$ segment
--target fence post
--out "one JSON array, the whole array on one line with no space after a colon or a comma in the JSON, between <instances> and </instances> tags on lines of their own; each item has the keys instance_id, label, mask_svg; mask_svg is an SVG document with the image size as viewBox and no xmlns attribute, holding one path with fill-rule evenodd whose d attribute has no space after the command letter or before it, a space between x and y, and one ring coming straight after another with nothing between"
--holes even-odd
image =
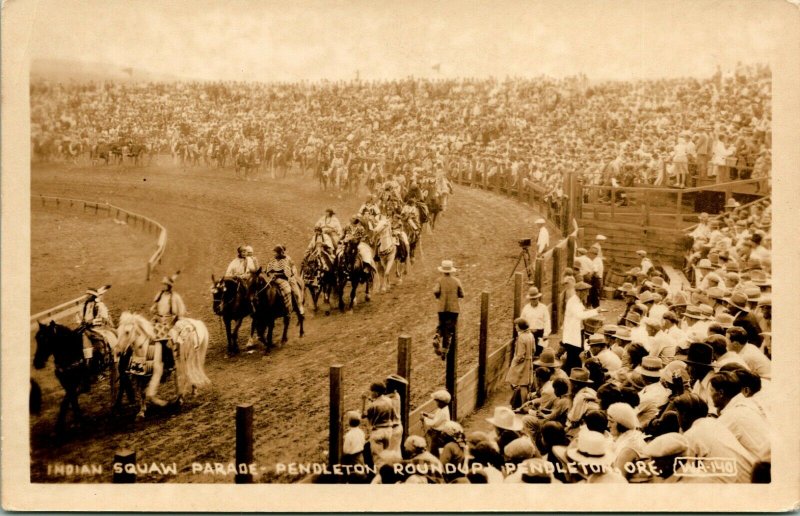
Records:
<instances>
[{"instance_id":1,"label":"fence post","mask_svg":"<svg viewBox=\"0 0 800 516\"><path fill-rule=\"evenodd\" d=\"M253 483L253 476L249 469L249 465L253 463L253 404L239 404L236 408L236 445L235 452L236 468L237 472L234 479L236 484L244 484Z\"/></svg>"},{"instance_id":2,"label":"fence post","mask_svg":"<svg viewBox=\"0 0 800 516\"><path fill-rule=\"evenodd\" d=\"M135 483L136 479L135 465L136 463L136 452L128 449L120 449L115 454L114 459L114 463L112 467L113 474L112 483ZM125 471L128 465L133 465L132 472Z\"/></svg>"},{"instance_id":3,"label":"fence post","mask_svg":"<svg viewBox=\"0 0 800 516\"><path fill-rule=\"evenodd\" d=\"M451 397L449 408L452 420L458 420L457 405L457 345L458 347L457 330L456 332L456 338L453 338L449 349L446 356L446 373L445 384L446 390L450 393Z\"/></svg>"},{"instance_id":4,"label":"fence post","mask_svg":"<svg viewBox=\"0 0 800 516\"><path fill-rule=\"evenodd\" d=\"M543 260L542 256L537 256L534 266L534 284L541 292L543 285Z\"/></svg>"},{"instance_id":5,"label":"fence post","mask_svg":"<svg viewBox=\"0 0 800 516\"><path fill-rule=\"evenodd\" d=\"M329 395L330 399L329 412L329 455L328 460L330 467L341 462L342 446L343 436L342 432L343 408L344 403L342 385L342 364L331 365L329 374L330 386Z\"/></svg>"},{"instance_id":6,"label":"fence post","mask_svg":"<svg viewBox=\"0 0 800 516\"><path fill-rule=\"evenodd\" d=\"M483 291L481 294L481 310L480 315L478 369L477 371L478 377L478 385L476 407L480 407L485 403L487 396L487 385L486 374L488 358L488 319L489 297L489 292Z\"/></svg>"},{"instance_id":7,"label":"fence post","mask_svg":"<svg viewBox=\"0 0 800 516\"><path fill-rule=\"evenodd\" d=\"M578 246L582 246L585 237L584 236L584 228L580 227L578 228L577 237L577 242ZM570 268L573 264L569 264Z\"/></svg>"},{"instance_id":8,"label":"fence post","mask_svg":"<svg viewBox=\"0 0 800 516\"><path fill-rule=\"evenodd\" d=\"M561 307L560 299L561 289L561 277L563 273L563 249L560 247L553 247L552 288L551 300L552 306L552 319L551 321L554 332L560 327Z\"/></svg>"},{"instance_id":9,"label":"fence post","mask_svg":"<svg viewBox=\"0 0 800 516\"><path fill-rule=\"evenodd\" d=\"M403 441L404 443L409 431L410 394L411 356L411 337L406 334L401 334L398 338L398 353L397 374L406 380L406 384L399 394L401 398L401 420L403 427Z\"/></svg>"},{"instance_id":10,"label":"fence post","mask_svg":"<svg viewBox=\"0 0 800 516\"><path fill-rule=\"evenodd\" d=\"M575 254L577 246L576 245L576 236L570 235L567 240L567 252L566 263L568 267L572 267L573 262L575 258Z\"/></svg>"}]
</instances>

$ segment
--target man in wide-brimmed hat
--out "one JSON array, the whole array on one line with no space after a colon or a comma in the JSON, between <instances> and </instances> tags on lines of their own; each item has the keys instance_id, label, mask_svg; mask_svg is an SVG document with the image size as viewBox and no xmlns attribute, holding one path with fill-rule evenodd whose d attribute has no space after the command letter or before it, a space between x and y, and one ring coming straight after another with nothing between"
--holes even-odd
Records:
<instances>
[{"instance_id":1,"label":"man in wide-brimmed hat","mask_svg":"<svg viewBox=\"0 0 800 516\"><path fill-rule=\"evenodd\" d=\"M177 271L176 273L168 277L162 278L162 289L155 297L151 306L150 310L153 314L154 329L156 334L156 339L165 343L167 342L169 332L178 320L186 315L186 308L181 295L174 291L174 285L181 271ZM175 367L174 356L169 345L164 345L162 349L164 365L164 370L168 372Z\"/></svg>"},{"instance_id":2,"label":"man in wide-brimmed hat","mask_svg":"<svg viewBox=\"0 0 800 516\"><path fill-rule=\"evenodd\" d=\"M613 461L613 455L610 442L604 435L599 432L588 430L582 430L578 435L574 444L568 447L566 451L566 458L579 466L570 469L571 473L575 472L580 479L577 483L626 483L625 478L613 468L610 467Z\"/></svg>"},{"instance_id":3,"label":"man in wide-brimmed hat","mask_svg":"<svg viewBox=\"0 0 800 516\"><path fill-rule=\"evenodd\" d=\"M494 437L493 441L497 444L499 450L503 449L511 442L519 437L523 428L522 417L514 413L511 408L504 406L495 406L492 417L485 420L494 426Z\"/></svg>"},{"instance_id":4,"label":"man in wide-brimmed hat","mask_svg":"<svg viewBox=\"0 0 800 516\"><path fill-rule=\"evenodd\" d=\"M583 321L600 313L598 309L587 310L584 305L590 287L586 282L575 283L574 279L567 277L564 281L566 304L562 329L562 345L566 354L564 366L567 370L581 365L579 354L583 349Z\"/></svg>"},{"instance_id":5,"label":"man in wide-brimmed hat","mask_svg":"<svg viewBox=\"0 0 800 516\"><path fill-rule=\"evenodd\" d=\"M547 306L540 302L542 295L537 287L533 286L528 289L526 298L528 302L521 310L520 317L526 320L533 335L535 347L534 356L539 356L544 346L543 339L547 338L551 333L550 311Z\"/></svg>"},{"instance_id":6,"label":"man in wide-brimmed hat","mask_svg":"<svg viewBox=\"0 0 800 516\"><path fill-rule=\"evenodd\" d=\"M605 335L601 333L595 333L588 337L587 342L591 356L599 360L605 370L610 374L612 374L622 367L622 362L621 358L611 351Z\"/></svg>"},{"instance_id":7,"label":"man in wide-brimmed hat","mask_svg":"<svg viewBox=\"0 0 800 516\"><path fill-rule=\"evenodd\" d=\"M741 291L734 291L729 298L725 299L729 306L729 312L734 316L733 325L743 328L747 333L748 341L760 347L762 341L761 332L757 318L751 312L747 295Z\"/></svg>"},{"instance_id":8,"label":"man in wide-brimmed hat","mask_svg":"<svg viewBox=\"0 0 800 516\"><path fill-rule=\"evenodd\" d=\"M434 295L438 301L438 316L439 324L437 330L441 340L441 350L440 355L445 358L453 342L456 342L458 317L460 310L459 299L464 298L464 291L461 282L452 275L457 271L452 260L443 260L437 269L442 275L438 280L434 289Z\"/></svg>"},{"instance_id":9,"label":"man in wide-brimmed hat","mask_svg":"<svg viewBox=\"0 0 800 516\"><path fill-rule=\"evenodd\" d=\"M543 254L547 249L549 245L549 233L546 227L546 221L542 218L538 218L535 222L537 236L536 237L536 249L537 255Z\"/></svg>"},{"instance_id":10,"label":"man in wide-brimmed hat","mask_svg":"<svg viewBox=\"0 0 800 516\"><path fill-rule=\"evenodd\" d=\"M689 347L687 357L683 360L687 365L687 369L692 387L692 392L700 397L707 403L710 413L716 413L711 395L709 383L711 376L714 372L713 361L713 348L709 344L702 342L692 342Z\"/></svg>"}]
</instances>

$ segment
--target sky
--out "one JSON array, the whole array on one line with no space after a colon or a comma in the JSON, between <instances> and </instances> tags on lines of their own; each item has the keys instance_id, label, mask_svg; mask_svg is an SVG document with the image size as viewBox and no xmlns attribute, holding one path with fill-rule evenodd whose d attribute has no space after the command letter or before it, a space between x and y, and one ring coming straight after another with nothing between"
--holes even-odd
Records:
<instances>
[{"instance_id":1,"label":"sky","mask_svg":"<svg viewBox=\"0 0 800 516\"><path fill-rule=\"evenodd\" d=\"M592 79L710 75L717 64L730 69L737 61L769 63L778 41L771 35L783 33L787 16L797 15L797 9L783 0L690 0L432 1L273 1L241 0L213 2L204 1L26 0L36 2L36 15L29 42L31 59L66 59L105 63L196 79L287 81L329 79L382 79L415 76L438 77L533 76L544 74L559 76L585 73Z\"/></svg>"}]
</instances>

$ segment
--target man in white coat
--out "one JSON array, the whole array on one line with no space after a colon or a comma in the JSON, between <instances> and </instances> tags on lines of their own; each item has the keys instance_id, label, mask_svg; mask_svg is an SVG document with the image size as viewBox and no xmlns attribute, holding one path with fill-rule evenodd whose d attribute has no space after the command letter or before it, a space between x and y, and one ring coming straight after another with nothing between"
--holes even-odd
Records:
<instances>
[{"instance_id":1,"label":"man in white coat","mask_svg":"<svg viewBox=\"0 0 800 516\"><path fill-rule=\"evenodd\" d=\"M535 222L537 229L536 247L537 251L537 255L542 255L547 249L549 245L549 233L546 227L546 221L542 218L538 218Z\"/></svg>"},{"instance_id":2,"label":"man in white coat","mask_svg":"<svg viewBox=\"0 0 800 516\"><path fill-rule=\"evenodd\" d=\"M580 354L583 348L583 320L597 316L601 310L595 309L586 310L585 303L590 285L584 282L575 284L574 278L566 277L563 281L565 290L566 304L562 329L562 345L566 358L563 365L564 371L581 366Z\"/></svg>"}]
</instances>

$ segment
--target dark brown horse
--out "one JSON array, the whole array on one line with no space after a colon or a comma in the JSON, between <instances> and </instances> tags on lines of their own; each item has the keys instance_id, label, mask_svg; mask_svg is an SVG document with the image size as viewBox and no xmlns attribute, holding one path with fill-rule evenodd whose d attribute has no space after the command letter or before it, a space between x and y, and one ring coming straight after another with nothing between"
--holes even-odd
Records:
<instances>
[{"instance_id":1,"label":"dark brown horse","mask_svg":"<svg viewBox=\"0 0 800 516\"><path fill-rule=\"evenodd\" d=\"M56 426L56 434L62 437L66 428L67 411L71 408L75 419L78 423L82 423L82 415L78 401L78 395L89 390L93 376L92 372L84 359L82 330L72 329L52 321L47 324L40 323L35 338L37 344L33 362L34 367L39 370L43 369L52 355L55 365L55 375L63 387L65 394L61 404ZM116 393L115 410L121 405L123 391L127 394L129 401L134 403L135 399L131 381L125 372L128 362L126 357L121 357L117 369L111 368L112 397ZM107 369L112 362L111 357L113 352L109 349L103 360L101 370ZM116 380L118 376L121 389L116 390Z\"/></svg>"},{"instance_id":2,"label":"dark brown horse","mask_svg":"<svg viewBox=\"0 0 800 516\"><path fill-rule=\"evenodd\" d=\"M240 349L238 343L238 333L244 319L252 314L252 305L250 300L248 287L242 279L236 278L222 278L217 281L212 274L212 287L213 309L214 313L222 318L225 328L227 343L227 353L231 355L239 353ZM254 327L251 322L251 334Z\"/></svg>"},{"instance_id":3,"label":"dark brown horse","mask_svg":"<svg viewBox=\"0 0 800 516\"><path fill-rule=\"evenodd\" d=\"M374 269L362 261L358 251L358 242L352 241L345 242L343 251L337 256L334 264L337 280L337 292L339 299L339 307L340 311L344 311L345 307L344 296L344 291L347 283L350 282L351 286L349 309L352 310L355 303L358 285L363 284L365 287L365 300L370 302L370 288L374 279Z\"/></svg>"},{"instance_id":4,"label":"dark brown horse","mask_svg":"<svg viewBox=\"0 0 800 516\"><path fill-rule=\"evenodd\" d=\"M253 306L253 321L260 340L264 343L266 353L273 345L273 333L276 319L282 318L284 323L281 344L285 344L288 340L288 331L291 306L287 307L277 282L273 279L266 278L260 268L253 275L250 285L250 291L249 295ZM299 315L298 320L300 338L304 336L303 317ZM268 334L264 336L265 329Z\"/></svg>"}]
</instances>

